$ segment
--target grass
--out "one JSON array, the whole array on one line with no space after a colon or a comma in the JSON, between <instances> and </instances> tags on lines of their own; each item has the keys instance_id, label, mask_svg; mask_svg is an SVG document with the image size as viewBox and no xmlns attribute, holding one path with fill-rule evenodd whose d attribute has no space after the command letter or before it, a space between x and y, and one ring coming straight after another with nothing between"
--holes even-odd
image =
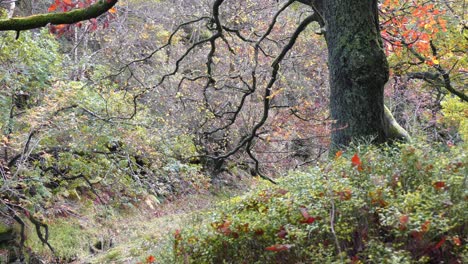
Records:
<instances>
[{"instance_id":1,"label":"grass","mask_svg":"<svg viewBox=\"0 0 468 264\"><path fill-rule=\"evenodd\" d=\"M49 229L49 242L55 250L55 257L50 250L37 238L33 225L28 225L28 238L25 244L46 261L52 261L57 257L62 261L67 263L73 261L80 263L133 263L139 261L145 261L142 256L158 255L172 247L170 236L177 230L202 219L203 211L207 208L213 208L215 203L220 200L224 200L240 190L222 190L218 189L211 192L192 194L175 198L158 205L154 203L149 205L147 199L142 199L138 205L118 208L97 206L90 202L84 201L79 205L75 205L77 214L64 217L55 217L47 221ZM97 243L102 244L96 248Z\"/></svg>"}]
</instances>

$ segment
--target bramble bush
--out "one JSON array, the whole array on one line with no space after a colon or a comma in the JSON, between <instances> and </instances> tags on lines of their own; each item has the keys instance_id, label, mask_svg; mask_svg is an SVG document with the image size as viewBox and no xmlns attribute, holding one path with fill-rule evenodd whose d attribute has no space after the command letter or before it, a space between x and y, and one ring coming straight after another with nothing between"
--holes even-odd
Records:
<instances>
[{"instance_id":1,"label":"bramble bush","mask_svg":"<svg viewBox=\"0 0 468 264\"><path fill-rule=\"evenodd\" d=\"M236 197L219 205L217 209L207 213L208 221L177 231L173 236L173 261L181 263L423 263L466 263L468 259L467 236L468 213L466 202L468 198L467 183L467 156L462 147L448 147L444 145L428 145L420 142L383 148L362 145L337 154L334 160L311 168L302 172L295 172L279 180L279 185L261 184L253 191L241 197Z\"/></svg>"}]
</instances>

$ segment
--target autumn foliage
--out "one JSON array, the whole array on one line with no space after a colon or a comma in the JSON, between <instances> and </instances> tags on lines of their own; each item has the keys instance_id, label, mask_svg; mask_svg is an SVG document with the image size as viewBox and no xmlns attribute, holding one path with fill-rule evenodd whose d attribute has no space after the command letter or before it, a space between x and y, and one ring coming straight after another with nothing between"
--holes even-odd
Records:
<instances>
[{"instance_id":1,"label":"autumn foliage","mask_svg":"<svg viewBox=\"0 0 468 264\"><path fill-rule=\"evenodd\" d=\"M261 43L255 61L255 40L265 32L283 0L223 1L223 37L200 46L192 46L217 34L206 1L123 1L100 17L70 25L49 25L49 31L21 31L17 35L5 33L0 40L0 64L3 70L0 82L0 224L25 222L27 227L36 228L30 220L50 224L85 219L78 209L95 210L97 221L101 222L109 207L116 211L135 208L150 195L157 212L145 213L148 217L162 217L160 203L170 203L186 195L212 192L226 186L237 186L244 179L250 179L260 172L280 180L276 187L256 178L254 190L197 215L203 219L203 225L189 219L189 224L176 227L162 244L148 233L144 249L128 250L142 263L298 263L321 262L377 263L393 258L399 263L468 263L466 259L466 191L468 124L468 104L452 91L466 94L468 34L463 1L379 0L381 36L391 69L385 100L397 120L416 140L411 144L373 147L363 144L340 150L328 161L327 154L334 120L330 119L326 44L317 24L313 23L302 33L279 67L279 75L269 97L270 114L265 123L254 135L251 152L259 161L259 172L243 147L234 155L222 161L206 157L228 153L249 134L261 115L263 107L262 97L275 58L310 8L296 2L280 16L270 35ZM47 239L57 249L54 256L33 233L27 234L26 249L33 256L40 254L65 262L75 261L81 249L89 256L89 241L80 237L86 230L69 225L64 236L57 236L53 229ZM49 0L44 9L51 13L59 13L88 7L100 0ZM210 78L206 77L207 53L214 50ZM189 18L197 21L177 27ZM234 112L243 99L241 112ZM255 67L257 75L254 79L250 73Z\"/></svg>"},{"instance_id":2,"label":"autumn foliage","mask_svg":"<svg viewBox=\"0 0 468 264\"><path fill-rule=\"evenodd\" d=\"M280 181L280 187L261 185L250 193L222 204L220 209L210 213L210 217L215 220L208 229L196 226L181 230L181 239L176 240L179 256L194 262L218 263L224 260L269 263L283 263L334 260L344 259L353 263L379 262L384 259L398 258L404 263L426 260L430 262L448 261L454 263L463 263L463 250L466 220L465 213L462 205L465 201L463 175L467 165L465 160L462 165L458 163L463 156L461 148L448 150L442 146L435 148L425 145L403 145L396 148L382 150L366 146L360 146L360 151L350 156L345 153L331 161L303 172L296 172ZM366 169L360 170L356 168L364 165Z\"/></svg>"},{"instance_id":3,"label":"autumn foliage","mask_svg":"<svg viewBox=\"0 0 468 264\"><path fill-rule=\"evenodd\" d=\"M114 19L117 11L116 7L112 7L105 15L99 18L95 18L85 21L79 22L73 25L62 24L60 25L49 25L50 32L59 36L72 31L74 27L80 28L84 26L88 28L88 30L93 31L97 30L99 25L101 24L103 28L107 28L112 19ZM80 8L84 8L88 7L93 4L95 4L97 0L56 0L48 7L48 12L66 12L75 9Z\"/></svg>"}]
</instances>

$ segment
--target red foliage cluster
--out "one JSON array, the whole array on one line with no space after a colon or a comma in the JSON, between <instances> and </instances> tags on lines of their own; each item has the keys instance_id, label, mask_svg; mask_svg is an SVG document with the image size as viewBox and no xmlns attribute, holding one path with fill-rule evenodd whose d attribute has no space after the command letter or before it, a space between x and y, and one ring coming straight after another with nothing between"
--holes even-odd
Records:
<instances>
[{"instance_id":1,"label":"red foliage cluster","mask_svg":"<svg viewBox=\"0 0 468 264\"><path fill-rule=\"evenodd\" d=\"M438 64L437 59L431 56L431 46L430 41L436 38L436 34L441 30L445 32L447 23L443 17L445 11L439 9L429 1L422 3L416 0L402 2L401 4L399 0L386 0L380 5L381 15L385 20L382 24L382 36L385 41L385 45L387 53L394 52L400 53L403 48L409 48L414 50L425 57L428 57L427 64L430 65Z\"/></svg>"},{"instance_id":2,"label":"red foliage cluster","mask_svg":"<svg viewBox=\"0 0 468 264\"><path fill-rule=\"evenodd\" d=\"M60 36L64 35L64 34L73 32L74 27L82 28L80 27L86 26L89 31L96 31L98 28L100 22L103 29L107 28L111 20L115 18L116 8L112 7L107 13L98 19L94 18L86 22L79 22L75 24L69 25L70 24L50 25L49 28L50 32L55 35ZM48 7L48 12L52 12L59 11L66 12L78 8L85 8L91 5L96 3L96 0L56 0Z\"/></svg>"}]
</instances>

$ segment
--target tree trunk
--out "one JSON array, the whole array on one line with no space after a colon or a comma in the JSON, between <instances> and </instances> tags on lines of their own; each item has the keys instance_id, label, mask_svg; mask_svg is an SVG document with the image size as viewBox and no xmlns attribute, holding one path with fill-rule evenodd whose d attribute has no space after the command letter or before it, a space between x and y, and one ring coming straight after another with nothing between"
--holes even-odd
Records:
<instances>
[{"instance_id":1,"label":"tree trunk","mask_svg":"<svg viewBox=\"0 0 468 264\"><path fill-rule=\"evenodd\" d=\"M332 149L337 149L343 146L347 146L353 139L372 138L376 144L387 140L384 117L384 86L389 77L389 68L382 45L378 22L377 0L366 1L346 0L325 0L323 4L323 14L326 25L326 31L325 36L328 47L330 79L331 92L330 97L330 107L332 120L336 120L332 134Z\"/></svg>"}]
</instances>

